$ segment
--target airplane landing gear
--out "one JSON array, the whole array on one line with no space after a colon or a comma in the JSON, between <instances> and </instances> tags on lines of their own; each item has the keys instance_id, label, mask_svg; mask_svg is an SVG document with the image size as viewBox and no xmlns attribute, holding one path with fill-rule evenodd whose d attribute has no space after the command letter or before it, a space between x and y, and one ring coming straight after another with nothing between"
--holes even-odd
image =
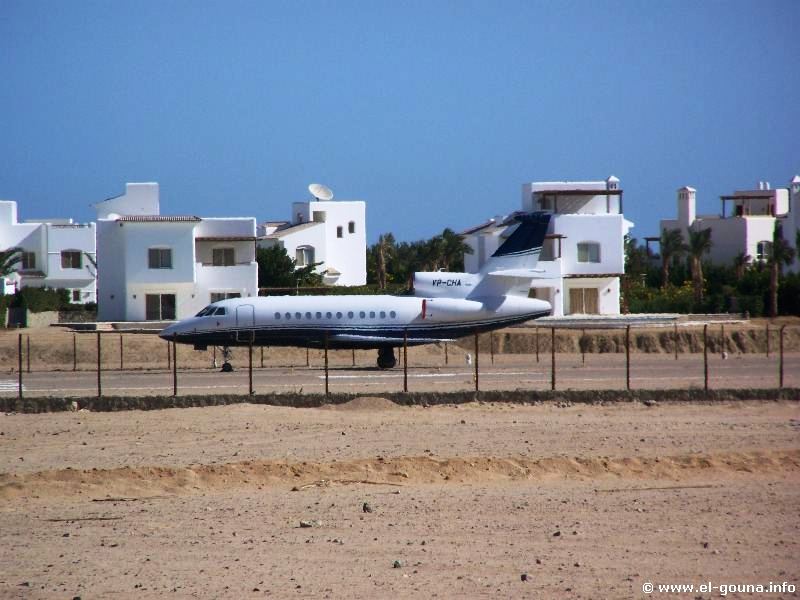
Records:
<instances>
[{"instance_id":1,"label":"airplane landing gear","mask_svg":"<svg viewBox=\"0 0 800 600\"><path fill-rule=\"evenodd\" d=\"M393 348L389 347L390 348L380 348L378 352L377 366L382 369L389 369L393 368L396 364L396 359L394 353Z\"/></svg>"},{"instance_id":2,"label":"airplane landing gear","mask_svg":"<svg viewBox=\"0 0 800 600\"><path fill-rule=\"evenodd\" d=\"M232 357L232 352L229 347L225 346L226 347L222 347L221 352L223 360L223 363L221 367L221 372L233 372L233 367L229 362Z\"/></svg>"}]
</instances>

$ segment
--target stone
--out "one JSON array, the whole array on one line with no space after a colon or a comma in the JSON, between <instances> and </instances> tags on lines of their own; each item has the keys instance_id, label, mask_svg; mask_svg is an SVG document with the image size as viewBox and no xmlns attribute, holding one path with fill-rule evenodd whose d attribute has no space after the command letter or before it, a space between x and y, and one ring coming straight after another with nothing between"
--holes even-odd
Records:
<instances>
[{"instance_id":1,"label":"stone","mask_svg":"<svg viewBox=\"0 0 800 600\"><path fill-rule=\"evenodd\" d=\"M520 577L521 581L525 582L528 581L528 574L526 573L522 573Z\"/></svg>"},{"instance_id":2,"label":"stone","mask_svg":"<svg viewBox=\"0 0 800 600\"><path fill-rule=\"evenodd\" d=\"M298 523L301 528L305 528L318 527L322 524L319 520L302 520Z\"/></svg>"},{"instance_id":3,"label":"stone","mask_svg":"<svg viewBox=\"0 0 800 600\"><path fill-rule=\"evenodd\" d=\"M398 560L395 560L393 564L393 568L397 569L402 567L402 562Z\"/></svg>"},{"instance_id":4,"label":"stone","mask_svg":"<svg viewBox=\"0 0 800 600\"><path fill-rule=\"evenodd\" d=\"M372 513L373 509L368 502L364 502L362 506L362 511L365 513Z\"/></svg>"}]
</instances>

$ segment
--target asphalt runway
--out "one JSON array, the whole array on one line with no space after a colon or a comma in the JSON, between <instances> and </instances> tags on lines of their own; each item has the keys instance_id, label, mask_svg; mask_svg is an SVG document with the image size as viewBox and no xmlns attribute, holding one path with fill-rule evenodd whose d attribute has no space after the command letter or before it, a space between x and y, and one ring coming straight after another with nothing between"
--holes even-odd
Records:
<instances>
[{"instance_id":1,"label":"asphalt runway","mask_svg":"<svg viewBox=\"0 0 800 600\"><path fill-rule=\"evenodd\" d=\"M632 354L630 375L631 389L673 389L704 388L703 354L682 354L677 360L669 354ZM626 356L619 354L556 354L556 389L626 389ZM538 363L533 355L496 355L493 364L489 356L480 355L479 388L483 390L551 390L551 355L542 354ZM738 355L726 358L709 354L709 388L776 388L779 380L779 360L777 355ZM370 366L345 367L338 365L329 369L329 390L333 393L383 393L404 391L404 372L400 360L398 366L387 371ZM289 367L259 367L255 361L253 372L254 393L287 392L323 393L325 389L324 367L318 364ZM97 372L92 370L23 373L23 392L26 397L58 396L81 397L97 395ZM166 370L106 370L101 373L102 395L110 396L172 395L173 391L173 372ZM225 394L247 394L249 390L248 368L239 365L233 373L222 373L217 369L177 369L178 395ZM474 367L465 364L417 365L409 360L408 391L466 391L475 389ZM784 355L784 387L800 387L800 352ZM8 373L0 378L0 396L17 396L17 373Z\"/></svg>"}]
</instances>

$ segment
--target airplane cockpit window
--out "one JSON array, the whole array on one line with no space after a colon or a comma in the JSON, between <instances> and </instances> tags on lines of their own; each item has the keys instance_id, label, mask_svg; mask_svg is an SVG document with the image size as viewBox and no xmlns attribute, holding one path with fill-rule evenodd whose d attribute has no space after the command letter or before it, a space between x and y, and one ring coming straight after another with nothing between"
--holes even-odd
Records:
<instances>
[{"instance_id":1,"label":"airplane cockpit window","mask_svg":"<svg viewBox=\"0 0 800 600\"><path fill-rule=\"evenodd\" d=\"M213 314L215 307L213 306L206 306L194 316L199 317L207 316Z\"/></svg>"},{"instance_id":2,"label":"airplane cockpit window","mask_svg":"<svg viewBox=\"0 0 800 600\"><path fill-rule=\"evenodd\" d=\"M213 312L214 316L222 316L226 315L226 308L224 307L219 307Z\"/></svg>"}]
</instances>

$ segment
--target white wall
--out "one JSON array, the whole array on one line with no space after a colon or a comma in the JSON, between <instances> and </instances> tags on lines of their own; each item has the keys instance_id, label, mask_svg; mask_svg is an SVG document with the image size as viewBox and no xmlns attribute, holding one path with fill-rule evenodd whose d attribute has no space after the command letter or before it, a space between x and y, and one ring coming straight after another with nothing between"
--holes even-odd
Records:
<instances>
[{"instance_id":1,"label":"white wall","mask_svg":"<svg viewBox=\"0 0 800 600\"><path fill-rule=\"evenodd\" d=\"M111 218L115 215L160 215L159 192L159 183L126 183L126 193L119 196L108 199L94 205L97 213L97 220Z\"/></svg>"}]
</instances>

